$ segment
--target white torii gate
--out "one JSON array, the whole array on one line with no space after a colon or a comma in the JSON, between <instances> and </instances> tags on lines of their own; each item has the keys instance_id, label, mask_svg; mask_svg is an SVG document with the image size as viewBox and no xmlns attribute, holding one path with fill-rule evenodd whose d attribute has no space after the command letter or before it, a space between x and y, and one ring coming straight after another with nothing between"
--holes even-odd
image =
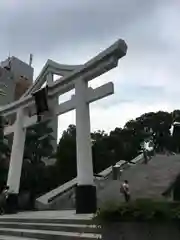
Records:
<instances>
[{"instance_id":1,"label":"white torii gate","mask_svg":"<svg viewBox=\"0 0 180 240\"><path fill-rule=\"evenodd\" d=\"M37 115L29 117L27 109L31 107L35 108L35 104L34 97L30 94L39 89L46 80L48 84L48 101L50 106L49 119L67 112L76 108L76 134L77 156L77 179L78 183L76 191L76 213L94 213L96 210L96 188L94 184L93 171L90 127L89 104L90 103L97 100L114 93L114 87L112 81L99 87L94 89L88 87L88 81L93 79L117 66L120 58L126 55L127 49L126 43L120 39L107 49L83 65L75 66L60 65L50 60L47 63L32 87L25 93L21 99L5 106L0 109L0 115L7 116L17 112L16 121L12 126L6 127L4 131L6 135L14 132L14 135L9 168L7 184L10 188L10 196L14 202L15 201L19 192L19 188L22 165L26 132L26 127L36 124L37 120ZM71 99L63 103L54 105L54 101L60 95L73 89L75 87L75 95L72 96ZM53 74L58 74L64 76L53 83Z\"/></svg>"}]
</instances>

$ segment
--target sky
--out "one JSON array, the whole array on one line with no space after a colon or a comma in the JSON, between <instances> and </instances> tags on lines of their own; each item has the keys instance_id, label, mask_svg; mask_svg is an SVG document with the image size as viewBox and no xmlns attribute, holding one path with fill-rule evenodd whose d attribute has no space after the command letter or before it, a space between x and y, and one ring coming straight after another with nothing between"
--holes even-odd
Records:
<instances>
[{"instance_id":1,"label":"sky","mask_svg":"<svg viewBox=\"0 0 180 240\"><path fill-rule=\"evenodd\" d=\"M63 64L82 64L90 59L120 38L124 39L128 46L127 55L119 61L118 67L91 82L90 86L95 87L99 86L107 82L112 81L115 86L115 93L107 98L98 101L90 105L91 123L91 131L104 130L108 132L117 127L123 127L127 121L133 119L146 112L162 110L169 111L180 108L180 80L179 82L180 70L179 60L180 54L180 33L179 29L180 21L180 0L174 0L74 0L0 0L0 27L1 31L0 44L0 59L3 60L10 54L15 56L28 63L30 52L34 55L33 62L33 66L35 70L35 79L39 73L48 58ZM69 124L75 124L75 112L73 111L59 117L59 137ZM70 93L66 97L67 100L72 93Z\"/></svg>"}]
</instances>

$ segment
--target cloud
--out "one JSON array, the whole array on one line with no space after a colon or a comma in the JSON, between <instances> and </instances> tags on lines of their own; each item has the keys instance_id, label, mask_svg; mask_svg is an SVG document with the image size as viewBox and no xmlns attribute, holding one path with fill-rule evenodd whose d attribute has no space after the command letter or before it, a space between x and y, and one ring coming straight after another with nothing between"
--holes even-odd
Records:
<instances>
[{"instance_id":1,"label":"cloud","mask_svg":"<svg viewBox=\"0 0 180 240\"><path fill-rule=\"evenodd\" d=\"M92 106L95 104L91 104L90 110L91 122L91 131L95 131L101 129L105 129L108 133L116 127L123 127L128 120L134 119L139 116L146 112L150 112L154 111L155 112L161 110L170 112L174 109L172 105L167 101L166 102L160 103L156 103L149 105L144 104L146 103L127 102L118 104L107 109L103 108L99 108ZM64 129L65 130L69 125L70 124L75 124L75 111L71 111L73 112L66 113L59 117L59 129L58 138L60 137Z\"/></svg>"},{"instance_id":2,"label":"cloud","mask_svg":"<svg viewBox=\"0 0 180 240\"><path fill-rule=\"evenodd\" d=\"M15 47L17 52L30 51L34 50L37 54L44 55L58 49L64 50L65 47L70 49L79 48L77 50L96 43L99 48L103 44L105 45L110 43L116 37L128 35L128 30L132 32L133 30L133 26L142 22L152 13L155 11L158 5L156 0L152 0L151 2L142 0L129 0L125 1L119 0L105 0L95 1L83 0L51 1L47 0L45 5L44 0L34 1L17 1L7 0L6 3L1 3L2 9L2 17L1 26L4 33L1 41L10 46Z\"/></svg>"},{"instance_id":3,"label":"cloud","mask_svg":"<svg viewBox=\"0 0 180 240\"><path fill-rule=\"evenodd\" d=\"M164 89L162 87L158 86L137 85L119 84L119 88L120 88L114 98L108 99L105 101L101 101L103 102L97 105L99 106L107 109L107 106L118 105L126 103L136 103L136 104L144 102L147 104L155 104L162 101L161 100L161 99L166 97L166 93Z\"/></svg>"},{"instance_id":4,"label":"cloud","mask_svg":"<svg viewBox=\"0 0 180 240\"><path fill-rule=\"evenodd\" d=\"M180 33L179 29L180 17L179 13L180 7L179 0L125 0L69 0L63 1L51 0L23 0L8 0L0 2L0 27L1 31L0 46L0 60L6 58L9 52L25 61L28 61L28 56L31 51L34 55L33 65L35 68L35 75L37 76L46 60L50 58L61 63L74 64L79 64L85 62L107 47L119 38L125 39L128 45L128 51L127 56L120 60L117 68L89 83L90 86L97 87L109 81L113 81L115 85L115 94L107 98L92 104L91 109L92 129L103 128L108 131L118 126L122 126L128 120L145 112L161 109L166 110L178 108L180 104L179 95L180 84L179 80L180 72L179 64L180 46ZM60 129L65 129L67 125L75 121L73 113L68 113L59 118ZM66 95L66 99L72 92Z\"/></svg>"}]
</instances>

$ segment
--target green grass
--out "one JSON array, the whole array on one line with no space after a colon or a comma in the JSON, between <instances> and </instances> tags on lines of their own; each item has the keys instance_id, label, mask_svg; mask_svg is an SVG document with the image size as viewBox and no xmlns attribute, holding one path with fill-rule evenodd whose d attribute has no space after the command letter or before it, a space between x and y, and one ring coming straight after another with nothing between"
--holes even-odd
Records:
<instances>
[{"instance_id":1,"label":"green grass","mask_svg":"<svg viewBox=\"0 0 180 240\"><path fill-rule=\"evenodd\" d=\"M129 221L147 221L151 222L156 221L180 221L180 202L171 202L163 201L148 199L138 199L138 200L130 202L131 203L122 203L114 205L112 203L103 207L101 210L99 210L94 220L110 222Z\"/></svg>"}]
</instances>

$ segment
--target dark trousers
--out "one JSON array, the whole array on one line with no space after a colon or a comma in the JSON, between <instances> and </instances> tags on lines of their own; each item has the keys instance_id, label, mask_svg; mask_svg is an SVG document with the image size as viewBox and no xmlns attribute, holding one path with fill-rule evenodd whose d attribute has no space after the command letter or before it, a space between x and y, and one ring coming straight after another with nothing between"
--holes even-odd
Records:
<instances>
[{"instance_id":1,"label":"dark trousers","mask_svg":"<svg viewBox=\"0 0 180 240\"><path fill-rule=\"evenodd\" d=\"M0 206L0 214L3 214L6 210L6 199L3 199L3 201L1 201Z\"/></svg>"},{"instance_id":2,"label":"dark trousers","mask_svg":"<svg viewBox=\"0 0 180 240\"><path fill-rule=\"evenodd\" d=\"M129 202L130 200L130 194L126 193L124 193L124 197L126 202Z\"/></svg>"}]
</instances>

